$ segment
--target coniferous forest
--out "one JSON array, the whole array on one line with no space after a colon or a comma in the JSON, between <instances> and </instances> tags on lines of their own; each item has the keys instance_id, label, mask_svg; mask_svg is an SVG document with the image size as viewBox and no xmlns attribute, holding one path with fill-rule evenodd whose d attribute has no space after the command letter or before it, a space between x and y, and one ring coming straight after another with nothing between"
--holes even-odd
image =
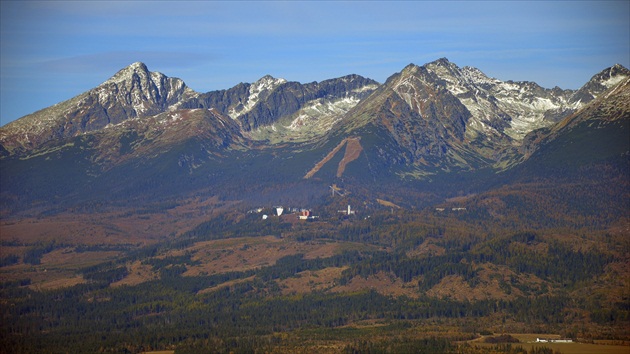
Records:
<instances>
[{"instance_id":1,"label":"coniferous forest","mask_svg":"<svg viewBox=\"0 0 630 354\"><path fill-rule=\"evenodd\" d=\"M2 257L2 270L16 275L2 283L0 294L2 301L1 346L4 352L138 352L169 349L176 353L293 352L385 353L390 352L459 353L553 353L553 348L524 348L517 343L479 344L480 338L506 333L554 334L577 341L611 340L627 342L630 319L627 285L628 240L624 231L619 231L614 223L591 225L576 218L574 225L567 224L567 215L552 215L542 221L509 215L511 203L535 203L521 193L507 193L503 195L472 196L456 210L450 206L417 210L371 207L358 209L354 215L342 215L334 203L320 211L321 218L302 222L292 213L262 219L259 213L243 211L224 212L213 216L175 237L164 238L150 244L114 243L88 243L89 239L60 240L32 243L3 240L3 249L17 251ZM491 210L480 207L483 197L507 204L501 222L483 222ZM43 286L42 271L60 279L80 279L62 286ZM94 260L63 267L54 259L67 256ZM145 217L166 212L157 207L138 216ZM162 204L168 211L176 204Z\"/></svg>"}]
</instances>

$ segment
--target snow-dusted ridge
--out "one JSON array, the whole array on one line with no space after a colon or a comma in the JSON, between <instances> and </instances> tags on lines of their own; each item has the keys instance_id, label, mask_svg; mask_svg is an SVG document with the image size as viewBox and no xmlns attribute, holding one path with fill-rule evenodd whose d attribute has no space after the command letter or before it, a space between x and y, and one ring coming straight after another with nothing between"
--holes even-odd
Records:
<instances>
[{"instance_id":1,"label":"snow-dusted ridge","mask_svg":"<svg viewBox=\"0 0 630 354\"><path fill-rule=\"evenodd\" d=\"M32 149L51 140L62 139L98 130L115 128L124 121L142 119L187 108L217 109L220 114L233 120L254 139L277 141L303 141L326 133L338 122L343 121L349 111L380 86L377 82L354 75L308 84L291 83L268 75L251 84L237 85L229 96L214 95L215 100L201 101L200 94L187 87L181 79L168 77L162 73L149 71L145 64L136 62L119 71L97 87L68 100L21 118L0 128L0 145L9 152ZM428 93L417 91L418 83L429 89L442 92L447 91L464 105L471 115L466 124L466 137L470 140L480 137L506 136L518 145L525 135L533 130L555 124L560 119L577 110L607 90L621 83L630 76L629 70L617 64L597 74L579 90L546 89L531 82L503 81L486 76L480 69L467 66L460 68L444 58L420 67L410 63L398 76L392 76L395 91L411 108L422 116L426 115ZM291 110L277 109L287 95L292 95L294 106ZM167 120L179 119L175 112ZM306 87L310 90L305 97Z\"/></svg>"},{"instance_id":2,"label":"snow-dusted ridge","mask_svg":"<svg viewBox=\"0 0 630 354\"><path fill-rule=\"evenodd\" d=\"M614 86L630 76L630 72L618 64L596 75L586 84L596 88L587 92L591 95L585 99L575 98L579 91L543 88L532 82L525 82L503 81L489 77L477 68L467 67L460 68L443 58L425 65L427 69L445 82L448 90L463 103L471 113L473 118L469 121L467 134L476 136L480 128L486 133L493 129L500 134L506 134L516 141L520 141L531 131L555 124L560 117L576 110L607 89Z\"/></svg>"},{"instance_id":3,"label":"snow-dusted ridge","mask_svg":"<svg viewBox=\"0 0 630 354\"><path fill-rule=\"evenodd\" d=\"M287 82L287 80L280 78L276 79L269 75L266 75L249 86L247 101L243 105L232 108L228 113L231 118L236 119L240 116L247 113L266 95L267 95L279 86Z\"/></svg>"}]
</instances>

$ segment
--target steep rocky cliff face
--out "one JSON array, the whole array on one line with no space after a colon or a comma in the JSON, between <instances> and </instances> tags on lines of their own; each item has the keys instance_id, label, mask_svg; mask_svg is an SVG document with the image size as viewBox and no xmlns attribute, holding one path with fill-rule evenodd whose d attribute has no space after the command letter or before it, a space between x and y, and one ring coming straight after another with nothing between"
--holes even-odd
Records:
<instances>
[{"instance_id":1,"label":"steep rocky cliff face","mask_svg":"<svg viewBox=\"0 0 630 354\"><path fill-rule=\"evenodd\" d=\"M607 90L617 85L629 77L630 77L630 70L616 63L614 66L603 70L599 73L595 75L584 85L572 95L570 101L572 102L585 104L593 100Z\"/></svg>"},{"instance_id":2,"label":"steep rocky cliff face","mask_svg":"<svg viewBox=\"0 0 630 354\"><path fill-rule=\"evenodd\" d=\"M240 122L244 131L250 131L276 123L283 120L317 101L332 102L348 97L356 98L357 102L371 93L378 83L372 80L356 75L351 75L340 78L305 84L278 79L268 76L264 77L252 84L240 84L230 89L205 93L181 105L186 108L214 108Z\"/></svg>"},{"instance_id":3,"label":"steep rocky cliff face","mask_svg":"<svg viewBox=\"0 0 630 354\"><path fill-rule=\"evenodd\" d=\"M422 174L428 171L458 169L469 169L478 167L482 164L488 164L486 158L468 138L467 133L473 115L467 108L448 88L448 82L439 76L427 66L418 66L410 64L399 73L392 76L376 91L350 111L337 128L345 134L355 134L360 135L366 132L370 135L379 137L377 144L382 144L381 138L391 141L387 147L369 147L371 139L363 139L362 143L367 152L371 150L381 159L396 165L407 165L413 170L422 170Z\"/></svg>"},{"instance_id":4,"label":"steep rocky cliff face","mask_svg":"<svg viewBox=\"0 0 630 354\"><path fill-rule=\"evenodd\" d=\"M385 84L391 91L378 114L378 124L386 128L398 144L410 153L412 163L428 157L437 158L444 158L454 146L463 143L466 125L471 116L467 109L444 87L441 79L423 67L411 65L403 69L400 76L391 79Z\"/></svg>"},{"instance_id":5,"label":"steep rocky cliff face","mask_svg":"<svg viewBox=\"0 0 630 354\"><path fill-rule=\"evenodd\" d=\"M461 68L443 58L425 65L428 70L434 73L444 81L448 90L471 112L472 117L467 126L467 136L473 138L480 134L497 136L506 135L517 144L529 133L534 130L551 126L625 79L630 76L630 71L622 66L617 64L593 76L591 80L578 90L564 90L558 87L550 89L544 88L533 82L503 81L488 77L478 69L470 67Z\"/></svg>"},{"instance_id":6,"label":"steep rocky cliff face","mask_svg":"<svg viewBox=\"0 0 630 354\"><path fill-rule=\"evenodd\" d=\"M554 127L563 119L578 111L595 97L600 97L609 89L618 85L630 76L630 72L618 64L597 74L580 90L545 89L532 82L505 82L485 76L479 69L468 67L461 68L443 58L422 66L409 65L405 69L389 78L386 83L347 114L340 126L346 133L365 125L378 126L382 133L392 138L395 144L386 151L381 148L382 155L392 163L414 165L425 172L432 169L448 171L454 168L468 170L486 167L504 169L517 163L529 152L533 151L532 141L540 141L534 135L544 136L546 132L537 129Z\"/></svg>"},{"instance_id":7,"label":"steep rocky cliff face","mask_svg":"<svg viewBox=\"0 0 630 354\"><path fill-rule=\"evenodd\" d=\"M574 161L598 159L602 160L626 156L630 156L630 96L630 77L627 77L591 100L574 113L566 117L561 121L547 129L533 132L527 136L521 148L525 160L539 155L554 156L554 161L561 165L563 159L569 162Z\"/></svg>"}]
</instances>

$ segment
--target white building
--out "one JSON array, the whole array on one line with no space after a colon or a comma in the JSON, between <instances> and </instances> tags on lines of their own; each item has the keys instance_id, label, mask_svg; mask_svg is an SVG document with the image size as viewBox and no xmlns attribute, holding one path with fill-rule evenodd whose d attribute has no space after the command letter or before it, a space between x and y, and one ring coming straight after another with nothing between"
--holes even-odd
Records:
<instances>
[{"instance_id":1,"label":"white building","mask_svg":"<svg viewBox=\"0 0 630 354\"><path fill-rule=\"evenodd\" d=\"M340 210L337 212L342 213L343 213L347 215L350 215L355 214L355 211L351 209L351 207L352 206L348 205L346 210Z\"/></svg>"}]
</instances>

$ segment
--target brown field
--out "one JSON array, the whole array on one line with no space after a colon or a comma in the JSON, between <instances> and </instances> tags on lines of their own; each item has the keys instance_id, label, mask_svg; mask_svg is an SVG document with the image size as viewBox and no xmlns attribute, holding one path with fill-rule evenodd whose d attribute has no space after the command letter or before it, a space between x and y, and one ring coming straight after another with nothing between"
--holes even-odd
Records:
<instances>
[{"instance_id":1,"label":"brown field","mask_svg":"<svg viewBox=\"0 0 630 354\"><path fill-rule=\"evenodd\" d=\"M335 280L339 278L341 274L348 267L330 267L316 271L305 271L297 274L297 277L294 277L278 281L280 287L281 287L284 295L293 294L305 294L314 291L323 291L331 289L335 286Z\"/></svg>"},{"instance_id":2,"label":"brown field","mask_svg":"<svg viewBox=\"0 0 630 354\"><path fill-rule=\"evenodd\" d=\"M380 272L365 278L358 276L353 278L345 285L336 286L332 291L337 292L354 292L366 289L372 289L384 295L399 296L403 296L403 295L414 298L418 297L420 294L417 287L413 281L407 284L406 284L400 279L390 274L384 272Z\"/></svg>"},{"instance_id":3,"label":"brown field","mask_svg":"<svg viewBox=\"0 0 630 354\"><path fill-rule=\"evenodd\" d=\"M22 256L36 245L52 242L65 246L44 254L39 265L21 263L0 268L0 281L31 279L31 287L37 289L51 289L72 286L85 281L75 273L80 269L114 259L123 251L91 251L77 252L74 247L95 245L106 246L121 245L132 248L140 247L162 241L168 238L175 238L218 213L234 207L233 203L222 202L215 198L205 199L191 199L181 202L174 208L153 212L126 210L116 210L95 214L88 214L71 211L50 216L24 216L0 220L1 239L10 243L2 248L2 256L13 255ZM360 243L320 241L298 242L288 237L282 238L262 235L258 237L239 238L196 243L187 249L170 252L162 256L176 256L189 252L199 264L189 267L184 276L191 276L248 270L272 265L282 257L301 253L308 259L329 257L347 250L371 248ZM135 262L127 264L129 275L111 286L134 285L158 278L152 267ZM294 215L282 215L282 222L299 222ZM303 291L297 282L290 287L297 291ZM325 278L324 272L312 276ZM331 283L333 279L327 279L325 283Z\"/></svg>"},{"instance_id":4,"label":"brown field","mask_svg":"<svg viewBox=\"0 0 630 354\"><path fill-rule=\"evenodd\" d=\"M16 244L3 245L0 249L0 256L16 255L21 256L34 245L52 242L68 246L62 248L58 248L43 256L39 265L33 265L21 263L0 268L0 281L11 281L31 278L31 287L35 289L52 289L72 286L83 282L82 277L76 275L76 270L113 259L121 253L114 251L74 252L74 246L85 245L123 245L133 247L138 247L155 243L170 237L176 237L208 219L214 213L223 211L231 205L215 198L203 199L196 198L179 202L178 206L167 210L150 213L135 211L131 209L88 214L71 211L50 216L25 216L1 219L0 224L0 236L2 241ZM113 286L125 284L131 285L155 278L154 274L130 264L130 275Z\"/></svg>"},{"instance_id":5,"label":"brown field","mask_svg":"<svg viewBox=\"0 0 630 354\"><path fill-rule=\"evenodd\" d=\"M198 293L199 294L211 293L211 292L226 288L230 288L234 285L235 285L246 282L252 281L255 277L256 276L251 276L246 278L227 281L218 285L200 290Z\"/></svg>"},{"instance_id":6,"label":"brown field","mask_svg":"<svg viewBox=\"0 0 630 354\"><path fill-rule=\"evenodd\" d=\"M127 269L129 270L129 274L121 280L113 283L109 286L115 287L119 287L125 285L131 286L140 284L147 281L152 280L158 279L158 274L153 271L152 266L146 265L141 264L141 261L137 261L127 265Z\"/></svg>"},{"instance_id":7,"label":"brown field","mask_svg":"<svg viewBox=\"0 0 630 354\"><path fill-rule=\"evenodd\" d=\"M326 258L341 253L345 250L363 249L367 246L358 243L348 242L338 242L316 241L299 242L295 240L270 236L262 236L258 237L245 237L199 242L186 249L169 253L169 255L179 255L192 252L192 259L201 263L198 265L190 266L184 276L192 276L203 274L209 274L222 273L230 271L242 271L272 265L279 259L286 256L298 254L303 254L305 259Z\"/></svg>"},{"instance_id":8,"label":"brown field","mask_svg":"<svg viewBox=\"0 0 630 354\"><path fill-rule=\"evenodd\" d=\"M38 242L48 242L52 241L74 245L115 244L151 244L172 235L178 235L207 220L210 216L227 208L228 203L220 201L216 198L202 200L197 198L179 202L179 206L164 211L148 212L139 212L133 208L125 209L119 209L101 213L79 213L70 211L50 216L28 216L8 218L3 218L0 222L0 229L3 241L15 241L25 244L32 244Z\"/></svg>"},{"instance_id":9,"label":"brown field","mask_svg":"<svg viewBox=\"0 0 630 354\"><path fill-rule=\"evenodd\" d=\"M63 248L54 250L44 255L41 260L41 264L37 265L26 264L22 263L10 266L0 268L0 281L12 281L24 279L30 279L31 283L30 287L39 290L60 288L73 286L84 282L82 276L76 274L76 270L89 266L95 265L113 258L120 254L120 252L109 251L105 252L74 252L73 248Z\"/></svg>"},{"instance_id":10,"label":"brown field","mask_svg":"<svg viewBox=\"0 0 630 354\"><path fill-rule=\"evenodd\" d=\"M517 287L511 287L510 293L506 293L500 286L500 279L508 283L510 278L517 279L519 283L526 284L532 288L540 287L543 281L535 276L530 274L517 274L505 266L487 263L477 265L478 277L478 283L475 287L471 287L461 275L453 275L445 276L440 283L433 288L427 291L427 295L442 298L447 298L462 301L466 300L470 301L492 299L511 299L518 296L525 296Z\"/></svg>"}]
</instances>

